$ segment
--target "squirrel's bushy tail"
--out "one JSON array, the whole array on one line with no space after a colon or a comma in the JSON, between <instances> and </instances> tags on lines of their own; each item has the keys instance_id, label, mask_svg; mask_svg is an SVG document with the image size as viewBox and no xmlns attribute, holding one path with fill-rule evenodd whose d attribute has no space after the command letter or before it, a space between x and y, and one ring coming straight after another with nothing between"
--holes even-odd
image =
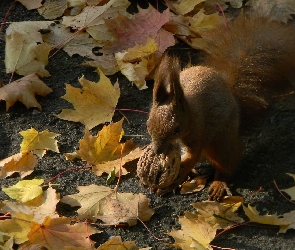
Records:
<instances>
[{"instance_id":1,"label":"squirrel's bushy tail","mask_svg":"<svg viewBox=\"0 0 295 250\"><path fill-rule=\"evenodd\" d=\"M206 64L215 68L219 72L223 73L226 78L226 82L230 84L237 97L239 102L244 106L251 107L255 109L259 109L268 105L267 101L271 96L284 94L294 88L295 72L295 26L283 24L275 21L271 21L267 18L261 17L247 17L241 16L233 22L214 31L202 34L210 49Z\"/></svg>"}]
</instances>

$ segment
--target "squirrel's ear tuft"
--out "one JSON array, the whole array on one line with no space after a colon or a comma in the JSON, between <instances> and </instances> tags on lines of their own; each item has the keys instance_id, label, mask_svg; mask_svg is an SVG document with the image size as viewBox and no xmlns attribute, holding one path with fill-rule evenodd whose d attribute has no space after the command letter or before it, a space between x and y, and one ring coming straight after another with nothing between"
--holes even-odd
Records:
<instances>
[{"instance_id":1,"label":"squirrel's ear tuft","mask_svg":"<svg viewBox=\"0 0 295 250\"><path fill-rule=\"evenodd\" d=\"M180 78L179 76L180 72L179 60L175 56L171 57L166 54L165 54L162 59L160 64L158 70L155 80L153 93L154 101L155 102L161 105L162 104L166 104L172 102L179 98L178 97L179 93L181 93Z\"/></svg>"}]
</instances>

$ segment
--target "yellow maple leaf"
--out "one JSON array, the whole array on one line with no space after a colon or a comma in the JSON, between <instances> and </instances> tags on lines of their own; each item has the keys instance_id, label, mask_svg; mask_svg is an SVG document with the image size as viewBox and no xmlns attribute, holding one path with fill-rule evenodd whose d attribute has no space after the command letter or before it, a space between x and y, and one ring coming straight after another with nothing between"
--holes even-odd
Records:
<instances>
[{"instance_id":1,"label":"yellow maple leaf","mask_svg":"<svg viewBox=\"0 0 295 250\"><path fill-rule=\"evenodd\" d=\"M143 221L148 221L155 211L148 207L149 200L144 194L120 193L116 192L112 189L104 186L91 185L84 187L78 187L79 193L71 195L64 196L61 200L61 202L66 203L72 206L82 206L77 212L80 219L89 219L98 218L102 220L106 223L115 225L121 223L119 222L126 223L130 225L135 225L137 222L137 218L139 218Z\"/></svg>"},{"instance_id":2,"label":"yellow maple leaf","mask_svg":"<svg viewBox=\"0 0 295 250\"><path fill-rule=\"evenodd\" d=\"M71 247L83 247L86 249L92 249L91 242L89 236L92 234L101 232L94 228L84 223L80 222L72 225L71 223L72 219L64 217L56 218L51 219L50 217L46 217L43 223L41 224L34 222L32 223L31 230L28 234L28 237L31 243L41 245L49 249L65 249L66 246Z\"/></svg>"},{"instance_id":3,"label":"yellow maple leaf","mask_svg":"<svg viewBox=\"0 0 295 250\"><path fill-rule=\"evenodd\" d=\"M40 185L45 181L42 179L35 179L31 180L22 180L20 181L16 184L7 188L2 187L3 192L4 192L11 198L16 200L20 202L26 202L32 200L37 197L41 195L43 192L42 188Z\"/></svg>"},{"instance_id":4,"label":"yellow maple leaf","mask_svg":"<svg viewBox=\"0 0 295 250\"><path fill-rule=\"evenodd\" d=\"M31 74L4 86L0 88L0 100L6 100L6 111L17 101L21 102L28 108L32 107L36 107L40 110L42 110L41 105L36 101L35 95L39 95L44 96L52 92L52 89L47 86L44 82L40 80L36 74Z\"/></svg>"},{"instance_id":5,"label":"yellow maple leaf","mask_svg":"<svg viewBox=\"0 0 295 250\"><path fill-rule=\"evenodd\" d=\"M197 5L205 1L206 0L198 0L194 1L188 0L178 0L178 1L172 4L173 8L173 11L177 13L177 14L184 15L192 11L195 7Z\"/></svg>"},{"instance_id":6,"label":"yellow maple leaf","mask_svg":"<svg viewBox=\"0 0 295 250\"><path fill-rule=\"evenodd\" d=\"M88 80L83 77L80 78L79 81L83 88L75 88L68 84L66 86L66 94L62 98L72 103L75 109L63 109L61 113L56 116L62 119L76 122L80 122L90 129L100 124L107 122L111 122L120 93L119 87L117 83L113 86L108 78L98 69L97 73L98 72L100 76L100 80L96 83Z\"/></svg>"},{"instance_id":7,"label":"yellow maple leaf","mask_svg":"<svg viewBox=\"0 0 295 250\"><path fill-rule=\"evenodd\" d=\"M120 236L116 236L114 237L113 237L109 240L97 248L97 250L133 250L140 249L136 246L135 241L122 242L122 240Z\"/></svg>"},{"instance_id":8,"label":"yellow maple leaf","mask_svg":"<svg viewBox=\"0 0 295 250\"><path fill-rule=\"evenodd\" d=\"M123 144L119 142L124 133L122 127L123 119L118 122L103 127L101 131L99 131L97 136L92 136L87 128L85 132L84 138L80 140L80 149L75 152L82 158L80 159L87 161L91 165L96 166L92 169L96 174L100 175L104 172L111 172L114 167L116 167L116 175L120 170L120 164L121 150L123 150L123 155L124 159L122 159L123 163L127 162L138 157L139 157L140 151L139 149L132 154L128 155L134 147L132 140L130 140ZM124 169L121 170L123 175L129 173Z\"/></svg>"},{"instance_id":9,"label":"yellow maple leaf","mask_svg":"<svg viewBox=\"0 0 295 250\"><path fill-rule=\"evenodd\" d=\"M35 222L42 223L44 220L46 216L50 216L50 218L55 218L60 216L56 213L56 205L59 201L59 194L56 193L56 190L51 187L50 187L39 196L29 201L25 202L20 202L4 201L4 206L0 209L4 213L14 213L21 212L21 213L33 216Z\"/></svg>"},{"instance_id":10,"label":"yellow maple leaf","mask_svg":"<svg viewBox=\"0 0 295 250\"><path fill-rule=\"evenodd\" d=\"M0 231L8 234L14 238L14 243L19 244L20 244L28 240L28 236L27 236L30 231L31 223L33 221L33 217L31 215L27 215L20 212L15 212L17 213L11 213L11 219L1 220L0 221Z\"/></svg>"},{"instance_id":11,"label":"yellow maple leaf","mask_svg":"<svg viewBox=\"0 0 295 250\"><path fill-rule=\"evenodd\" d=\"M137 45L132 48L129 48L128 50L116 53L115 55L116 61L117 59L118 66L122 73L123 74L141 90L147 88L145 79L150 72L154 69L155 65L154 60L152 54L158 50L158 46L156 42L152 39L148 37L146 45Z\"/></svg>"},{"instance_id":12,"label":"yellow maple leaf","mask_svg":"<svg viewBox=\"0 0 295 250\"><path fill-rule=\"evenodd\" d=\"M38 162L36 156L32 153L27 151L23 151L23 152L13 155L7 158L0 161L0 165L1 169L0 174L0 178L6 178L6 177L11 175L16 172L18 172L22 178L32 173L34 169Z\"/></svg>"},{"instance_id":13,"label":"yellow maple leaf","mask_svg":"<svg viewBox=\"0 0 295 250\"><path fill-rule=\"evenodd\" d=\"M59 150L57 146L57 142L54 138L60 134L58 134L54 133L47 130L45 130L41 132L39 132L33 128L32 128L25 131L21 131L20 133L23 137L24 138L20 146L21 146L20 152L21 151L31 151L40 157L43 157L46 151L47 150L51 150L56 152L59 153Z\"/></svg>"}]
</instances>

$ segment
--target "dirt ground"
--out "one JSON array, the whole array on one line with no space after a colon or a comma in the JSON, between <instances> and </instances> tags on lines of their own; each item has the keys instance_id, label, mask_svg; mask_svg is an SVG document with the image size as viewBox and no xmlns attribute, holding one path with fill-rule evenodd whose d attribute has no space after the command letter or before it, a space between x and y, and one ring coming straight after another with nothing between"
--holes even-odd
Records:
<instances>
[{"instance_id":1,"label":"dirt ground","mask_svg":"<svg viewBox=\"0 0 295 250\"><path fill-rule=\"evenodd\" d=\"M293 205L280 196L273 183L275 179L280 188L287 188L293 186L295 182L285 173L295 173L295 95L290 95L279 100L275 100L268 111L254 123L244 137L245 147L245 154L239 170L231 184L231 189L234 195L241 195L246 197L246 201L258 206L259 210L263 213L276 213L281 214L295 209ZM60 154L48 152L39 163L35 171L28 178L38 177L48 180L68 168L75 168L86 165L80 162L71 162L66 160L62 153L71 152L78 148L78 143L84 133L84 125L59 119L53 114L59 114L63 108L71 108L71 105L60 97L65 94L65 82L79 87L78 78L84 74L87 79L97 81L98 77L92 68L80 66L84 59L78 56L69 57L65 52L61 51L50 59L47 69L51 73L51 77L41 79L54 91L45 98L37 97L43 108L42 112L36 109L27 109L22 103L16 103L6 114L5 109L5 102L0 101L0 160L18 152L22 138L19 132L33 127L39 131L47 129L61 135L57 138ZM172 244L173 240L163 233L179 228L178 217L188 210L192 211L191 203L207 199L207 191L209 184L199 193L183 196L177 192L163 197L159 197L142 188L138 184L138 179L133 171L130 175L123 176L119 191L124 192L144 193L151 199L150 206L155 209L155 213L145 225L157 236ZM295 230L290 230L284 234L277 234L279 228L252 224L230 230L216 238L211 244L225 248L253 250L264 249L290 250L295 248ZM98 228L104 232L93 237L98 245L108 240L110 236L120 235L124 241L135 240L140 247L153 247L153 249L171 249L152 237L142 224L137 225L129 228L111 227ZM112 83L119 79L121 91L118 107L148 111L151 104L152 82L148 82L149 89L139 91L119 73L111 77ZM77 193L77 186L83 186L92 184L105 185L106 176L98 177L90 171L70 171L54 181L59 186L54 186L62 196ZM147 115L142 113L124 112L129 121L124 122L125 135L128 139L132 136L138 145L147 145L150 141L146 128ZM17 2L6 22L43 20L37 11L29 11ZM5 41L0 39L0 78L5 84L9 82L10 75L6 74L4 65ZM181 55L190 53L190 57L197 58L198 54L182 45L178 45L173 49L174 53ZM0 0L0 20L2 21L12 2L8 0ZM15 174L12 178L0 180L1 186L13 185L21 179ZM208 164L202 164L200 172L214 173L212 169ZM64 214L71 214L69 207L61 204L57 208ZM123 117L120 113L116 112L113 120L118 121ZM0 201L9 198L0 190ZM251 191L259 190L260 186L264 189L260 192L250 196ZM92 131L97 132L100 126Z\"/></svg>"}]
</instances>

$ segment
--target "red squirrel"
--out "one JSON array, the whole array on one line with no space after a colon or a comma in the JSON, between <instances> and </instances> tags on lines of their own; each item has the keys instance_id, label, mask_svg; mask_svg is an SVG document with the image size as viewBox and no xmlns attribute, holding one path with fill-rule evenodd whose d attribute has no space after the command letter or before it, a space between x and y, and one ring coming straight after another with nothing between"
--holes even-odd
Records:
<instances>
[{"instance_id":1,"label":"red squirrel","mask_svg":"<svg viewBox=\"0 0 295 250\"><path fill-rule=\"evenodd\" d=\"M155 80L153 91L153 101L147 124L148 131L151 136L153 148L156 154L165 153L170 143L179 142L184 148L186 152L182 158L180 170L177 180L170 186L157 192L161 195L173 190L187 179L190 172L204 154L216 169L215 178L209 189L209 196L211 200L219 200L226 194L231 195L227 183L236 171L243 153L240 137L240 118L243 113L255 109L267 108L268 102L272 95L278 95L290 90L295 79L295 26L284 24L261 17L245 17L241 16L231 23L212 32L208 32L203 37L209 48L204 63L199 66L188 67L181 71L178 59L174 57L164 56L160 64Z\"/></svg>"}]
</instances>

